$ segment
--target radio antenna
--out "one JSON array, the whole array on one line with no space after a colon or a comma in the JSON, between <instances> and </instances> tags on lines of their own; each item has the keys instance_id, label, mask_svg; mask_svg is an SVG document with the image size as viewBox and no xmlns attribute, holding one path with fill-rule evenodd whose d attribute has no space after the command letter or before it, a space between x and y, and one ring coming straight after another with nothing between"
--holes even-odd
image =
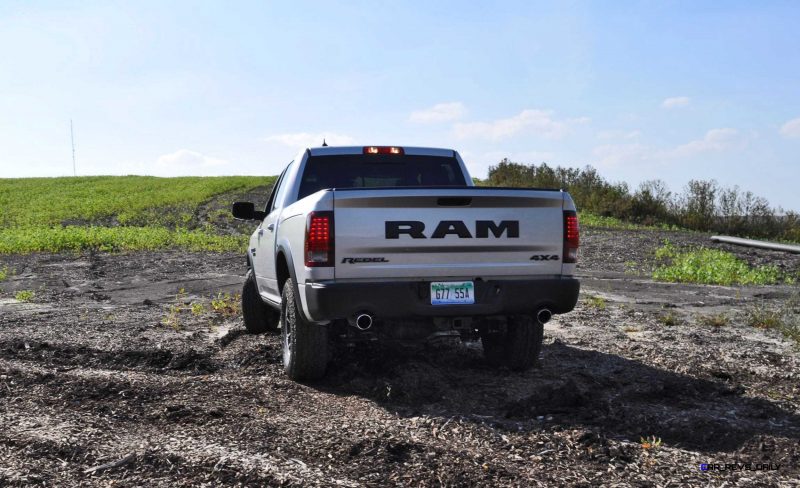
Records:
<instances>
[{"instance_id":1,"label":"radio antenna","mask_svg":"<svg viewBox=\"0 0 800 488\"><path fill-rule=\"evenodd\" d=\"M76 169L75 149L74 136L73 123L71 118L70 120L70 128L71 136L72 152L73 172L73 176L77 176Z\"/></svg>"}]
</instances>

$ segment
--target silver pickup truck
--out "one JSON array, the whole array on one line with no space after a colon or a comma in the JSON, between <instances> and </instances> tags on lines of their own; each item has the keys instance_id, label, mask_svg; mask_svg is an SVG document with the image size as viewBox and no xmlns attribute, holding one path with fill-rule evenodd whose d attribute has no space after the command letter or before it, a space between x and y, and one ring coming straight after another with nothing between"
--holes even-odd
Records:
<instances>
[{"instance_id":1,"label":"silver pickup truck","mask_svg":"<svg viewBox=\"0 0 800 488\"><path fill-rule=\"evenodd\" d=\"M572 311L578 298L579 284L575 276L580 231L575 207L570 195L562 190L475 187L459 154L454 150L411 147L360 146L356 147L318 147L302 150L280 175L263 210L246 201L233 204L234 218L258 221L258 227L250 239L242 301L245 327L252 333L282 330L284 370L292 380L307 380L324 376L334 341L352 342L377 339L418 340L455 336L467 340L481 340L488 363L522 371L536 363L542 342L544 325L552 315Z\"/></svg>"}]
</instances>

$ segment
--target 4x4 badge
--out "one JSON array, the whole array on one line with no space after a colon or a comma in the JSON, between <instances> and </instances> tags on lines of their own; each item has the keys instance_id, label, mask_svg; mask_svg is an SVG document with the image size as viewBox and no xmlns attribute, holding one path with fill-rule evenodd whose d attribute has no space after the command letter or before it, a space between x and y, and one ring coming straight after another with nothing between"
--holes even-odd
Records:
<instances>
[{"instance_id":1,"label":"4x4 badge","mask_svg":"<svg viewBox=\"0 0 800 488\"><path fill-rule=\"evenodd\" d=\"M552 260L556 261L560 259L558 255L533 255L530 259L530 260L541 261L547 261Z\"/></svg>"}]
</instances>

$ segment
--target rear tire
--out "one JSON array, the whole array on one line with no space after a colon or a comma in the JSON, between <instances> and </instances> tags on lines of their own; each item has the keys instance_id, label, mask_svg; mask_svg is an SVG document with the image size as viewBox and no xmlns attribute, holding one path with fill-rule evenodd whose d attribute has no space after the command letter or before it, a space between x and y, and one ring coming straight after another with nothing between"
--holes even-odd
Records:
<instances>
[{"instance_id":1,"label":"rear tire","mask_svg":"<svg viewBox=\"0 0 800 488\"><path fill-rule=\"evenodd\" d=\"M303 317L298 308L297 298L295 297L293 280L290 278L284 283L282 293L281 318L281 325L283 344L283 354L284 370L290 379L298 381L318 379L324 376L328 361L328 327L308 322Z\"/></svg>"},{"instance_id":2,"label":"rear tire","mask_svg":"<svg viewBox=\"0 0 800 488\"><path fill-rule=\"evenodd\" d=\"M504 366L516 371L523 371L529 369L537 363L543 340L543 324L530 315L517 315L508 317L506 333L482 333L481 338L485 357L492 366Z\"/></svg>"},{"instance_id":3,"label":"rear tire","mask_svg":"<svg viewBox=\"0 0 800 488\"><path fill-rule=\"evenodd\" d=\"M264 303L259 293L252 267L247 272L242 291L242 311L245 327L248 332L252 334L261 334L267 332L276 332L278 327L279 313Z\"/></svg>"}]
</instances>

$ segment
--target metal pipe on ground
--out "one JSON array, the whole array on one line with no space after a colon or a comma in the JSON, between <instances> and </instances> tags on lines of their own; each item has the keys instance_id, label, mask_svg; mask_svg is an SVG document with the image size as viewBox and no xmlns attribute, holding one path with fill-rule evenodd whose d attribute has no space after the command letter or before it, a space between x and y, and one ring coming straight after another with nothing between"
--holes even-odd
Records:
<instances>
[{"instance_id":1,"label":"metal pipe on ground","mask_svg":"<svg viewBox=\"0 0 800 488\"><path fill-rule=\"evenodd\" d=\"M778 243L726 236L712 236L711 239L714 242L719 242L743 246L759 248L800 254L800 245L794 245Z\"/></svg>"}]
</instances>

